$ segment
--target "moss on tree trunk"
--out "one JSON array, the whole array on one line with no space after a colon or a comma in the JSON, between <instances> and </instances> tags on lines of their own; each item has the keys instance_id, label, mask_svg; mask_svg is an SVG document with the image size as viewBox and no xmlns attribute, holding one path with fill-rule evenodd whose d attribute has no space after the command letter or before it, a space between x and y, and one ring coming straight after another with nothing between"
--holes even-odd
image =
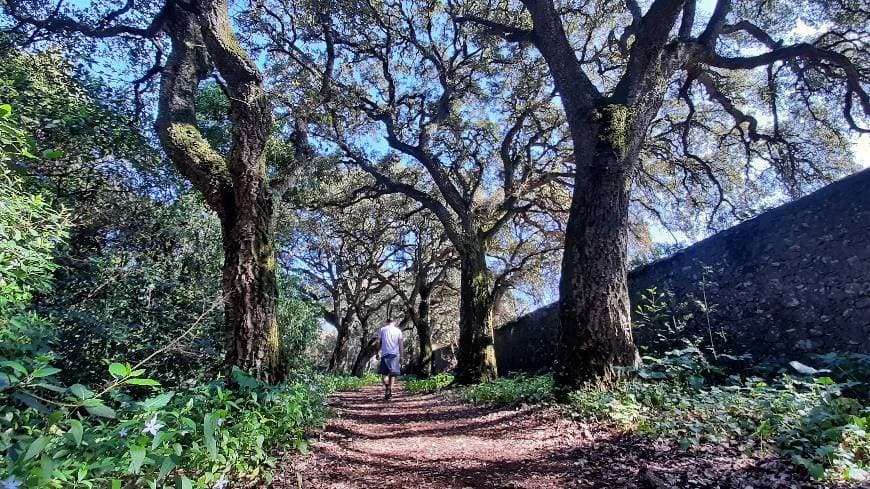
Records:
<instances>
[{"instance_id":1,"label":"moss on tree trunk","mask_svg":"<svg viewBox=\"0 0 870 489\"><path fill-rule=\"evenodd\" d=\"M460 385L489 382L497 377L497 368L494 347L492 289L493 291L493 281L485 261L485 255L483 247L477 243L469 243L463 251L461 262L460 307L460 326L459 349L457 356L457 370L455 382Z\"/></svg>"}]
</instances>

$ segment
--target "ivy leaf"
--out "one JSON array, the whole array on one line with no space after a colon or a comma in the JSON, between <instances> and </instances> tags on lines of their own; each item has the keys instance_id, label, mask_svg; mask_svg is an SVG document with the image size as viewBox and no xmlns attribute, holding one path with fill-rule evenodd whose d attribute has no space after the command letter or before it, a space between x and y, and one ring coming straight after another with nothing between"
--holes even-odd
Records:
<instances>
[{"instance_id":1,"label":"ivy leaf","mask_svg":"<svg viewBox=\"0 0 870 489\"><path fill-rule=\"evenodd\" d=\"M9 367L16 371L25 375L29 372L27 370L20 362L9 360L4 361L0 361L0 366Z\"/></svg>"},{"instance_id":2,"label":"ivy leaf","mask_svg":"<svg viewBox=\"0 0 870 489\"><path fill-rule=\"evenodd\" d=\"M128 473L133 474L138 473L144 461L146 453L145 447L137 445L130 447L131 462L128 468Z\"/></svg>"},{"instance_id":3,"label":"ivy leaf","mask_svg":"<svg viewBox=\"0 0 870 489\"><path fill-rule=\"evenodd\" d=\"M94 393L82 384L74 384L68 388L73 395L82 400L89 399L93 397Z\"/></svg>"},{"instance_id":4,"label":"ivy leaf","mask_svg":"<svg viewBox=\"0 0 870 489\"><path fill-rule=\"evenodd\" d=\"M40 436L30 444L24 456L23 461L26 461L32 459L40 454L44 450L50 440L44 436Z\"/></svg>"},{"instance_id":5,"label":"ivy leaf","mask_svg":"<svg viewBox=\"0 0 870 489\"><path fill-rule=\"evenodd\" d=\"M204 441L213 461L216 459L218 454L216 439L215 440L214 434L216 430L218 416L213 413L207 413L204 418Z\"/></svg>"},{"instance_id":6,"label":"ivy leaf","mask_svg":"<svg viewBox=\"0 0 870 489\"><path fill-rule=\"evenodd\" d=\"M57 368L48 366L44 366L39 368L31 374L35 378L41 378L50 376L56 374L62 370Z\"/></svg>"},{"instance_id":7,"label":"ivy leaf","mask_svg":"<svg viewBox=\"0 0 870 489\"><path fill-rule=\"evenodd\" d=\"M164 479L176 466L176 464L172 457L168 456L163 459L160 467L157 480L160 481Z\"/></svg>"},{"instance_id":8,"label":"ivy leaf","mask_svg":"<svg viewBox=\"0 0 870 489\"><path fill-rule=\"evenodd\" d=\"M126 381L125 383L129 385L150 386L159 386L161 383L151 379L133 378Z\"/></svg>"},{"instance_id":9,"label":"ivy leaf","mask_svg":"<svg viewBox=\"0 0 870 489\"><path fill-rule=\"evenodd\" d=\"M120 363L112 363L109 367L109 371L111 375L117 379L123 378L128 376L130 372L130 368Z\"/></svg>"},{"instance_id":10,"label":"ivy leaf","mask_svg":"<svg viewBox=\"0 0 870 489\"><path fill-rule=\"evenodd\" d=\"M73 439L77 446L81 445L83 436L83 427L80 421L74 419L69 421L70 425L69 433L73 438Z\"/></svg>"},{"instance_id":11,"label":"ivy leaf","mask_svg":"<svg viewBox=\"0 0 870 489\"><path fill-rule=\"evenodd\" d=\"M162 408L166 406L171 400L175 393L173 392L167 392L154 397L153 397L141 402L140 405L144 410L154 410Z\"/></svg>"},{"instance_id":12,"label":"ivy leaf","mask_svg":"<svg viewBox=\"0 0 870 489\"><path fill-rule=\"evenodd\" d=\"M87 406L84 408L92 415L111 419L115 419L116 415L115 411L111 408L103 404L97 404L99 405Z\"/></svg>"},{"instance_id":13,"label":"ivy leaf","mask_svg":"<svg viewBox=\"0 0 870 489\"><path fill-rule=\"evenodd\" d=\"M57 149L51 149L42 151L42 159L56 159L64 156L66 154L62 151Z\"/></svg>"}]
</instances>

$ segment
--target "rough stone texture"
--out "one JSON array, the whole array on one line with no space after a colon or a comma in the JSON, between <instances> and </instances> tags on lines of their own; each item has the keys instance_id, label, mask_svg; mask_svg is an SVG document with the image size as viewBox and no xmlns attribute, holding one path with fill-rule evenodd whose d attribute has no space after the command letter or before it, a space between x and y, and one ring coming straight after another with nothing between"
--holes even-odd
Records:
<instances>
[{"instance_id":1,"label":"rough stone texture","mask_svg":"<svg viewBox=\"0 0 870 489\"><path fill-rule=\"evenodd\" d=\"M629 276L632 305L639 303L639 294L651 287L672 290L678 299L701 295L700 283L704 267L711 271L705 289L711 304L717 304L710 316L713 330L724 332L724 338L714 337L717 350L732 353L749 353L757 360L807 359L810 354L843 351L870 353L870 182L870 170L864 170L825 187L805 197L779 207L697 243L670 257L633 270ZM495 345L500 371L532 371L550 368L558 326L557 304L551 304L503 326L496 331ZM696 315L687 331L699 336L708 336L704 315ZM640 330L635 331L637 343L644 346L655 332Z\"/></svg>"}]
</instances>

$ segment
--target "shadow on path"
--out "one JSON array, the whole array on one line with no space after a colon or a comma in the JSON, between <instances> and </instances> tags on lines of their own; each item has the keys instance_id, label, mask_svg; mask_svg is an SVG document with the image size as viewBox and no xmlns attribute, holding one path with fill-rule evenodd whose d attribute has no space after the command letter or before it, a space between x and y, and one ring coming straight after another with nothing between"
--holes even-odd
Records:
<instances>
[{"instance_id":1,"label":"shadow on path","mask_svg":"<svg viewBox=\"0 0 870 489\"><path fill-rule=\"evenodd\" d=\"M330 405L335 413L308 455L289 455L278 471L273 486L280 488L316 488L529 488L659 488L663 487L772 488L819 487L805 481L780 460L763 455L749 456L730 446L704 446L688 451L680 450L668 443L623 434L611 427L577 422L542 407L471 406L436 395L409 394L399 388L392 402L382 401L380 387L374 386L359 391L339 393L331 398Z\"/></svg>"}]
</instances>

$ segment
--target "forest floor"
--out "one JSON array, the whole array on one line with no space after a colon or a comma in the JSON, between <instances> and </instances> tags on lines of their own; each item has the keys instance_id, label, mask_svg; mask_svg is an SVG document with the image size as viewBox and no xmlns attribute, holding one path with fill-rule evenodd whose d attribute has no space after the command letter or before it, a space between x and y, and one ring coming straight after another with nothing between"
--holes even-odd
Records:
<instances>
[{"instance_id":1,"label":"forest floor","mask_svg":"<svg viewBox=\"0 0 870 489\"><path fill-rule=\"evenodd\" d=\"M306 455L286 455L272 487L289 489L412 488L679 488L734 488L744 489L821 487L795 472L788 463L770 454L747 455L735 446L706 445L683 450L671 443L628 434L609 426L573 420L550 408L538 406L473 406L436 394L412 394L399 389L391 402L382 400L382 386L370 386L359 391L338 393L329 400L334 415Z\"/></svg>"}]
</instances>

